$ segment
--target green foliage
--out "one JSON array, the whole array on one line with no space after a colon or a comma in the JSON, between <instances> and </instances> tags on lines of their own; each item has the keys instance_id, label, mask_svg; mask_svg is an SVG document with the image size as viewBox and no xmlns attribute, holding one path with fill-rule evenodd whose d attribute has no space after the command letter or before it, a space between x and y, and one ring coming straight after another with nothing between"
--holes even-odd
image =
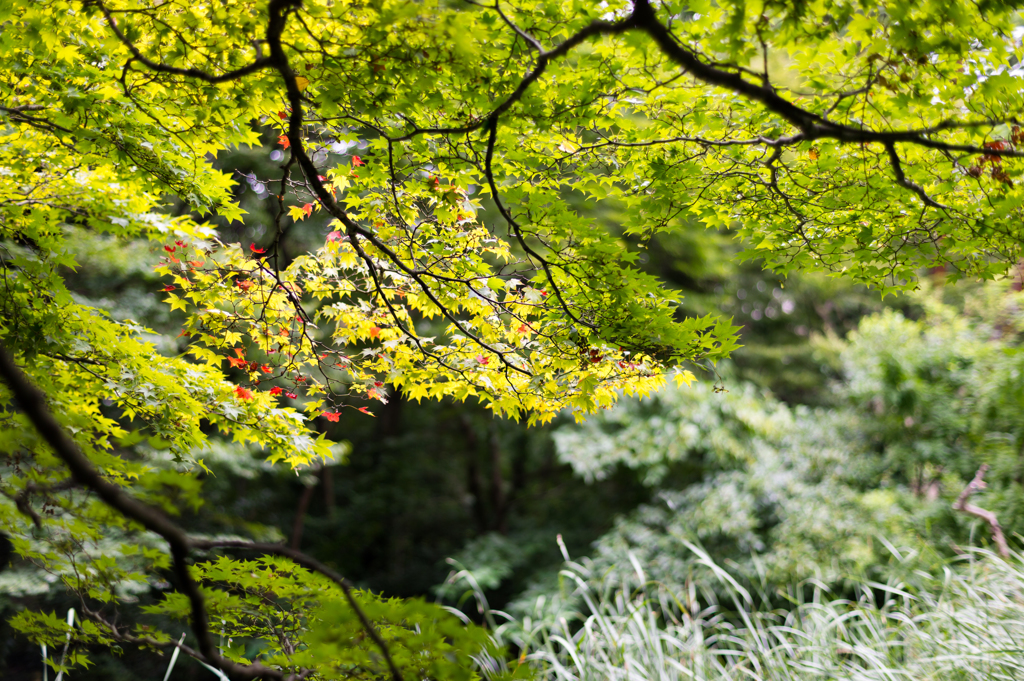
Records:
<instances>
[{"instance_id":1,"label":"green foliage","mask_svg":"<svg viewBox=\"0 0 1024 681\"><path fill-rule=\"evenodd\" d=\"M718 560L762 570L768 583L783 584L813 576L826 582L869 568L877 559L876 533L897 536L906 529L900 506L904 496L897 490L870 490L878 474L870 458L849 445L857 437L856 420L847 413L802 407L790 408L752 386L727 380L729 392L716 395L704 384L687 389L666 389L647 401L625 402L577 427L555 432L559 453L581 475L597 479L622 466L632 468L653 491L653 502L624 518L596 544L594 559L601 570L631 570L628 555L635 556L652 578L670 584L685 584L693 567L686 543L700 543Z\"/></svg>"},{"instance_id":2,"label":"green foliage","mask_svg":"<svg viewBox=\"0 0 1024 681\"><path fill-rule=\"evenodd\" d=\"M705 226L735 228L771 268L837 271L883 288L911 289L921 266L949 265L958 276L996 277L1020 257L1020 90L1008 66L1021 56L1007 31L1020 21L1009 3L708 3L607 8L576 0L539 0L514 7L383 2L178 2L11 0L0 8L0 342L47 398L47 406L97 479L69 473L69 452L51 448L24 415L26 396L0 386L0 524L21 560L56 579L79 599L88 617L71 632L74 645L174 647L166 618L189 616L197 641L187 654L244 675L367 676L472 677L476 656L497 654L478 629L458 624L438 607L357 593L321 566L314 576L279 556L247 561L208 554L191 564L185 554L217 543L202 538L204 453L227 449L251 467L253 452L302 472L342 453L322 432L346 410L365 413L395 396L479 402L496 414L543 424L565 409L578 418L662 386L670 374L683 386L736 350L738 327L716 310L679 314L678 294L642 268L636 246L700 220ZM848 458L804 432L822 415L790 410L745 390L712 408L704 387L667 407L692 411L686 430L642 432L611 417L601 424L628 433L630 444L573 461L595 478L615 464L640 468L651 487L684 481L689 489L663 503L705 512L699 532L742 550L763 545L801 547L770 568L789 575L819 562L817 542L840 541L839 565L863 560L856 529L801 522L790 504L874 512L849 481ZM246 215L225 159L270 138L277 167L254 163L245 181L268 201L248 218L261 243L232 240L231 225ZM55 644L69 633L56 615L24 610L12 622L35 641ZM94 277L142 279L148 287L119 299L90 297ZM313 218L324 222L304 253L289 252L288 231ZM158 330L135 319L159 288L167 295ZM953 433L978 434L970 416L924 411ZM155 537L153 516L201 526L184 540L164 527ZM229 643L214 650L202 622L222 618ZM893 457L924 467L938 455L893 446ZM1008 433L994 397L979 414ZM114 492L143 503L130 513L112 503ZM935 394L971 383L955 372ZM907 391L898 371L879 389ZM968 363L1010 369L978 353Z\"/></svg>"},{"instance_id":3,"label":"green foliage","mask_svg":"<svg viewBox=\"0 0 1024 681\"><path fill-rule=\"evenodd\" d=\"M840 356L846 377L842 392L862 415L860 430L866 449L877 456L890 484L904 485L920 496L935 501L922 523L936 533L935 540L958 536L957 519L948 508L983 463L990 466L984 506L994 511L1009 535L1024 532L1021 500L1024 403L1019 377L1024 367L1020 346L1024 324L1021 314L1022 295L1005 282L970 291L957 306L942 302L940 290L922 296L924 315L916 321L891 312L865 319Z\"/></svg>"}]
</instances>

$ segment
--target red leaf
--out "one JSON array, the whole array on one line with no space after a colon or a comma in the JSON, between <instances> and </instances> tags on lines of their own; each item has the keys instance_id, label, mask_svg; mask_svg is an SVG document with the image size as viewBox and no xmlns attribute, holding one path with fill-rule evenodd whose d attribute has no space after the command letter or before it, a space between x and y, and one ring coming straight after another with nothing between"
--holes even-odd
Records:
<instances>
[{"instance_id":1,"label":"red leaf","mask_svg":"<svg viewBox=\"0 0 1024 681\"><path fill-rule=\"evenodd\" d=\"M270 394L276 396L282 394L283 390L283 389L277 386L273 386L270 391Z\"/></svg>"},{"instance_id":2,"label":"red leaf","mask_svg":"<svg viewBox=\"0 0 1024 681\"><path fill-rule=\"evenodd\" d=\"M264 364L259 367L262 372L263 370L263 373L267 373L268 374L273 372L272 368L267 365Z\"/></svg>"},{"instance_id":3,"label":"red leaf","mask_svg":"<svg viewBox=\"0 0 1024 681\"><path fill-rule=\"evenodd\" d=\"M292 399L296 399L297 397L298 396L294 393L292 392L288 392L284 394L287 395L285 396Z\"/></svg>"},{"instance_id":4,"label":"red leaf","mask_svg":"<svg viewBox=\"0 0 1024 681\"><path fill-rule=\"evenodd\" d=\"M251 253L252 252L256 254L262 254L266 252L266 248L257 248L253 242L250 246Z\"/></svg>"},{"instance_id":5,"label":"red leaf","mask_svg":"<svg viewBox=\"0 0 1024 681\"><path fill-rule=\"evenodd\" d=\"M302 208L303 212L305 213L306 217L309 217L313 211L313 205L310 203L306 203Z\"/></svg>"},{"instance_id":6,"label":"red leaf","mask_svg":"<svg viewBox=\"0 0 1024 681\"><path fill-rule=\"evenodd\" d=\"M485 365L489 364L489 360L490 358L482 356L483 355L477 355L475 358L480 364Z\"/></svg>"},{"instance_id":7,"label":"red leaf","mask_svg":"<svg viewBox=\"0 0 1024 681\"><path fill-rule=\"evenodd\" d=\"M283 148L288 149L290 146L290 141L287 135L281 135L277 141L282 145Z\"/></svg>"},{"instance_id":8,"label":"red leaf","mask_svg":"<svg viewBox=\"0 0 1024 681\"><path fill-rule=\"evenodd\" d=\"M375 414L373 414L369 411L367 407L359 407L358 410L359 411L363 413L372 417Z\"/></svg>"},{"instance_id":9,"label":"red leaf","mask_svg":"<svg viewBox=\"0 0 1024 681\"><path fill-rule=\"evenodd\" d=\"M344 239L344 235L339 231L333 231L328 234L327 239L329 241L340 241Z\"/></svg>"},{"instance_id":10,"label":"red leaf","mask_svg":"<svg viewBox=\"0 0 1024 681\"><path fill-rule=\"evenodd\" d=\"M241 399L252 399L253 396L251 391L247 389L240 386L237 386L234 390L235 394Z\"/></svg>"},{"instance_id":11,"label":"red leaf","mask_svg":"<svg viewBox=\"0 0 1024 681\"><path fill-rule=\"evenodd\" d=\"M175 242L176 246L184 248L188 247L187 246L187 244L180 240L176 240Z\"/></svg>"},{"instance_id":12,"label":"red leaf","mask_svg":"<svg viewBox=\"0 0 1024 681\"><path fill-rule=\"evenodd\" d=\"M164 287L163 286L162 291L172 291L176 289L176 286L172 285L168 285Z\"/></svg>"},{"instance_id":13,"label":"red leaf","mask_svg":"<svg viewBox=\"0 0 1024 681\"><path fill-rule=\"evenodd\" d=\"M522 334L528 333L529 329L529 327L524 323L525 324L521 324L519 328L517 329L518 333L524 333Z\"/></svg>"},{"instance_id":14,"label":"red leaf","mask_svg":"<svg viewBox=\"0 0 1024 681\"><path fill-rule=\"evenodd\" d=\"M358 156L353 156L352 159L352 165L355 166L364 166L365 162Z\"/></svg>"},{"instance_id":15,"label":"red leaf","mask_svg":"<svg viewBox=\"0 0 1024 681\"><path fill-rule=\"evenodd\" d=\"M380 328L376 326L374 326L369 330L369 334L371 338L378 338L381 332Z\"/></svg>"},{"instance_id":16,"label":"red leaf","mask_svg":"<svg viewBox=\"0 0 1024 681\"><path fill-rule=\"evenodd\" d=\"M374 382L374 386L379 388L383 386L383 383L379 381L375 381L377 382Z\"/></svg>"},{"instance_id":17,"label":"red leaf","mask_svg":"<svg viewBox=\"0 0 1024 681\"><path fill-rule=\"evenodd\" d=\"M251 287L252 283L250 280L236 280L235 284L244 291L248 291Z\"/></svg>"},{"instance_id":18,"label":"red leaf","mask_svg":"<svg viewBox=\"0 0 1024 681\"><path fill-rule=\"evenodd\" d=\"M164 250L169 253L173 253L177 250L176 247L172 246L164 245Z\"/></svg>"},{"instance_id":19,"label":"red leaf","mask_svg":"<svg viewBox=\"0 0 1024 681\"><path fill-rule=\"evenodd\" d=\"M320 414L329 421L334 422L338 422L340 418L340 412L327 412L325 411Z\"/></svg>"},{"instance_id":20,"label":"red leaf","mask_svg":"<svg viewBox=\"0 0 1024 681\"><path fill-rule=\"evenodd\" d=\"M283 120L288 118L288 114L284 111L279 111L278 114L279 118Z\"/></svg>"}]
</instances>

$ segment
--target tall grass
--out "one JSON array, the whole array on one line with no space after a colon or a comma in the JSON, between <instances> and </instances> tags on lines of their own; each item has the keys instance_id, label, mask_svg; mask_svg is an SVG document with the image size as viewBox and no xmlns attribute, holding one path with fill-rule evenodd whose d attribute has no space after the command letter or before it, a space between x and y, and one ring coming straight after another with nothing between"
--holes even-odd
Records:
<instances>
[{"instance_id":1,"label":"tall grass","mask_svg":"<svg viewBox=\"0 0 1024 681\"><path fill-rule=\"evenodd\" d=\"M634 560L634 574L613 582L592 573L585 564L568 562L561 575L566 586L561 599L539 598L530 613L517 617L489 610L479 588L473 590L500 643L513 643L525 654L517 661L480 660L485 675L527 663L544 681L636 681L830 679L913 680L1024 679L1024 561L1019 554L1006 562L987 550L974 550L937 572L914 570L914 556L897 555L905 577L885 583L860 583L852 599L835 598L824 585L810 583L795 591L806 595L784 608L770 608L763 603L779 602L780 593L752 593L696 546L689 546L700 568L685 587L675 590L647 581L641 566ZM471 581L471 575L459 572L452 577Z\"/></svg>"}]
</instances>

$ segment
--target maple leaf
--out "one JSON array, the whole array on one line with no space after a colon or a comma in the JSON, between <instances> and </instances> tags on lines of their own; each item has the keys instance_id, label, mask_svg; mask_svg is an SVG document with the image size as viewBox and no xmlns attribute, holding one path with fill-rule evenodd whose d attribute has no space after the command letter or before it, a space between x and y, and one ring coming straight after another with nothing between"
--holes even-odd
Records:
<instances>
[{"instance_id":1,"label":"maple leaf","mask_svg":"<svg viewBox=\"0 0 1024 681\"><path fill-rule=\"evenodd\" d=\"M290 141L286 135L281 135L278 139L279 144L281 144L284 149L288 149L290 146Z\"/></svg>"},{"instance_id":2,"label":"maple leaf","mask_svg":"<svg viewBox=\"0 0 1024 681\"><path fill-rule=\"evenodd\" d=\"M359 411L363 413L372 417L375 415L366 407L359 407L358 410Z\"/></svg>"},{"instance_id":3,"label":"maple leaf","mask_svg":"<svg viewBox=\"0 0 1024 681\"><path fill-rule=\"evenodd\" d=\"M266 253L266 249L264 248L257 248L254 242L250 246L250 248L251 252L255 254L262 254Z\"/></svg>"},{"instance_id":4,"label":"maple leaf","mask_svg":"<svg viewBox=\"0 0 1024 681\"><path fill-rule=\"evenodd\" d=\"M379 327L375 326L369 330L369 334L371 338L378 338L380 334L381 330Z\"/></svg>"},{"instance_id":5,"label":"maple leaf","mask_svg":"<svg viewBox=\"0 0 1024 681\"><path fill-rule=\"evenodd\" d=\"M164 250L169 253L174 253L177 249L173 246L165 245Z\"/></svg>"},{"instance_id":6,"label":"maple leaf","mask_svg":"<svg viewBox=\"0 0 1024 681\"><path fill-rule=\"evenodd\" d=\"M163 286L162 291L172 291L176 289L176 286L172 285L168 285L164 287Z\"/></svg>"},{"instance_id":7,"label":"maple leaf","mask_svg":"<svg viewBox=\"0 0 1024 681\"><path fill-rule=\"evenodd\" d=\"M283 389L277 386L273 386L270 391L269 390L270 394L275 396L279 395L283 393Z\"/></svg>"},{"instance_id":8,"label":"maple leaf","mask_svg":"<svg viewBox=\"0 0 1024 681\"><path fill-rule=\"evenodd\" d=\"M365 162L358 156L353 155L351 161L353 166L364 166Z\"/></svg>"},{"instance_id":9,"label":"maple leaf","mask_svg":"<svg viewBox=\"0 0 1024 681\"><path fill-rule=\"evenodd\" d=\"M176 240L175 242L176 246L183 248L187 248L188 244L180 240Z\"/></svg>"},{"instance_id":10,"label":"maple leaf","mask_svg":"<svg viewBox=\"0 0 1024 681\"><path fill-rule=\"evenodd\" d=\"M264 364L259 367L262 372L267 374L272 373L273 369L267 365Z\"/></svg>"},{"instance_id":11,"label":"maple leaf","mask_svg":"<svg viewBox=\"0 0 1024 681\"><path fill-rule=\"evenodd\" d=\"M252 283L250 280L236 280L235 284L244 291L248 291L251 287Z\"/></svg>"},{"instance_id":12,"label":"maple leaf","mask_svg":"<svg viewBox=\"0 0 1024 681\"><path fill-rule=\"evenodd\" d=\"M524 323L525 324L521 324L517 330L518 333L522 333L523 334L528 333L529 329L529 327Z\"/></svg>"},{"instance_id":13,"label":"maple leaf","mask_svg":"<svg viewBox=\"0 0 1024 681\"><path fill-rule=\"evenodd\" d=\"M309 217L313 211L313 206L311 203L307 203L302 207L302 211L305 213L306 217Z\"/></svg>"},{"instance_id":14,"label":"maple leaf","mask_svg":"<svg viewBox=\"0 0 1024 681\"><path fill-rule=\"evenodd\" d=\"M227 359L231 367L235 368L239 368L246 369L248 366L248 362L243 359L228 357Z\"/></svg>"},{"instance_id":15,"label":"maple leaf","mask_svg":"<svg viewBox=\"0 0 1024 681\"><path fill-rule=\"evenodd\" d=\"M477 355L475 358L477 362L483 365L485 365L489 364L489 358L482 355Z\"/></svg>"},{"instance_id":16,"label":"maple leaf","mask_svg":"<svg viewBox=\"0 0 1024 681\"><path fill-rule=\"evenodd\" d=\"M327 412L325 411L320 414L329 421L334 422L338 422L340 418L340 412Z\"/></svg>"},{"instance_id":17,"label":"maple leaf","mask_svg":"<svg viewBox=\"0 0 1024 681\"><path fill-rule=\"evenodd\" d=\"M277 112L280 119L284 120L288 118L288 114L284 111Z\"/></svg>"},{"instance_id":18,"label":"maple leaf","mask_svg":"<svg viewBox=\"0 0 1024 681\"><path fill-rule=\"evenodd\" d=\"M288 392L284 394L286 395L286 397L293 399L297 399L297 394L293 392Z\"/></svg>"},{"instance_id":19,"label":"maple leaf","mask_svg":"<svg viewBox=\"0 0 1024 681\"><path fill-rule=\"evenodd\" d=\"M252 399L253 396L251 391L241 386L235 386L234 393L241 399Z\"/></svg>"}]
</instances>

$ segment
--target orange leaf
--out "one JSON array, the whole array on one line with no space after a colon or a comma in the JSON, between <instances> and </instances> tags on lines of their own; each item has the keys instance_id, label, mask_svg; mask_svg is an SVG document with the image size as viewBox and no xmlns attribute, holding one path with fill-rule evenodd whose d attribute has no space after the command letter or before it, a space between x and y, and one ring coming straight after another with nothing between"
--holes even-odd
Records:
<instances>
[{"instance_id":1,"label":"orange leaf","mask_svg":"<svg viewBox=\"0 0 1024 681\"><path fill-rule=\"evenodd\" d=\"M338 422L340 418L340 412L327 412L325 411L320 414L329 421L334 422Z\"/></svg>"},{"instance_id":2,"label":"orange leaf","mask_svg":"<svg viewBox=\"0 0 1024 681\"><path fill-rule=\"evenodd\" d=\"M369 330L369 334L371 338L378 338L381 332L380 328L376 326L374 326Z\"/></svg>"},{"instance_id":3,"label":"orange leaf","mask_svg":"<svg viewBox=\"0 0 1024 681\"><path fill-rule=\"evenodd\" d=\"M277 141L282 145L283 148L288 149L290 146L290 141L287 135L281 135Z\"/></svg>"}]
</instances>

